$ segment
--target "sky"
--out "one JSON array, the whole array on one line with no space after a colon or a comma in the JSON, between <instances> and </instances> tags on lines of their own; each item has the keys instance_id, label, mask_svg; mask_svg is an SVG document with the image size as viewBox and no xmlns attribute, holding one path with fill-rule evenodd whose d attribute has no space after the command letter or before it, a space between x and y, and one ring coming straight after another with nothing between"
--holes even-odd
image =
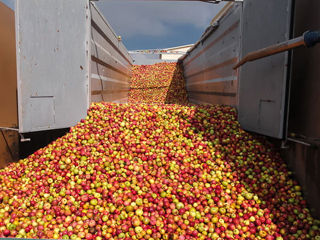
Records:
<instances>
[{"instance_id":1,"label":"sky","mask_svg":"<svg viewBox=\"0 0 320 240\"><path fill-rule=\"evenodd\" d=\"M3 2L4 3L11 8L14 9L14 0L0 0L0 2Z\"/></svg>"},{"instance_id":2,"label":"sky","mask_svg":"<svg viewBox=\"0 0 320 240\"><path fill-rule=\"evenodd\" d=\"M206 28L210 24L211 20L219 11L223 7L223 3L217 4L213 4L202 2L167 2L151 1L115 0L99 0L97 5L108 21L116 33L122 37L124 43L128 50L143 49L154 49L165 48L194 43L198 40ZM0 0L12 8L14 8L14 0Z\"/></svg>"}]
</instances>

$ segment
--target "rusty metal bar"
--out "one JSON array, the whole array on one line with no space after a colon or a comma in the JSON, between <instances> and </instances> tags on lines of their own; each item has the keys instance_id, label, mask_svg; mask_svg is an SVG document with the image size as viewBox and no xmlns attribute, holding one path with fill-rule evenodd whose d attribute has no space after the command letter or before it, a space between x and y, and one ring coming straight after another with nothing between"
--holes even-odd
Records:
<instances>
[{"instance_id":1,"label":"rusty metal bar","mask_svg":"<svg viewBox=\"0 0 320 240\"><path fill-rule=\"evenodd\" d=\"M248 62L263 58L269 56L286 51L290 50L291 49L299 47L304 45L304 38L302 37L298 37L300 38L293 39L289 41L280 43L275 45L252 52L248 54L237 63L233 68L236 69Z\"/></svg>"},{"instance_id":2,"label":"rusty metal bar","mask_svg":"<svg viewBox=\"0 0 320 240\"><path fill-rule=\"evenodd\" d=\"M311 47L315 45L320 42L320 32L313 32L309 31L307 32L306 32L301 36L297 38L270 46L253 52L248 53L245 57L240 60L233 68L236 69L248 62L263 58L269 56L274 55L278 53L284 52L292 49L297 48L302 46Z\"/></svg>"}]
</instances>

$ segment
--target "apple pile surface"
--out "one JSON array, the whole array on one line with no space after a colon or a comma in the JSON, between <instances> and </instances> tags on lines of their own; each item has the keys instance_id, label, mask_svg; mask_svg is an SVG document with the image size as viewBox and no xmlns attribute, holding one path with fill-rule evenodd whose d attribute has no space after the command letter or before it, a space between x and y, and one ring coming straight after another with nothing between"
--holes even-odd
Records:
<instances>
[{"instance_id":1,"label":"apple pile surface","mask_svg":"<svg viewBox=\"0 0 320 240\"><path fill-rule=\"evenodd\" d=\"M269 240L320 239L319 221L313 219L301 194L301 188L292 178L280 156L272 150L272 146L242 130L237 121L235 109L225 106L186 106L170 104L129 104L93 103L88 111L87 117L70 129L69 133L36 152L27 158L12 164L0 171L0 237L63 239L205 239L264 239Z\"/></svg>"},{"instance_id":2,"label":"apple pile surface","mask_svg":"<svg viewBox=\"0 0 320 240\"><path fill-rule=\"evenodd\" d=\"M175 72L177 69L177 63L156 63L158 64L148 65L135 65L132 67L131 88L146 88L165 87L169 87L171 83L171 81L174 76Z\"/></svg>"},{"instance_id":3,"label":"apple pile surface","mask_svg":"<svg viewBox=\"0 0 320 240\"><path fill-rule=\"evenodd\" d=\"M133 66L131 82L129 96L129 103L146 103L150 104L155 103L161 103L180 104L184 105L187 104L187 94L185 86L185 82L183 76L181 65L177 63L160 63L152 65L137 65Z\"/></svg>"}]
</instances>

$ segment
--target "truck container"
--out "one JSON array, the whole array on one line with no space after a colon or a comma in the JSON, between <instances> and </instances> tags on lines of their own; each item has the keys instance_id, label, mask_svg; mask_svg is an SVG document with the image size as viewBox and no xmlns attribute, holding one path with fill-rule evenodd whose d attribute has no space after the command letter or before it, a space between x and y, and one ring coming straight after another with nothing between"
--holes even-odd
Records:
<instances>
[{"instance_id":1,"label":"truck container","mask_svg":"<svg viewBox=\"0 0 320 240\"><path fill-rule=\"evenodd\" d=\"M187 89L190 102L201 104L224 104L236 106L241 126L248 131L258 133L282 141L282 154L291 167L299 181L304 187L305 193L315 215L320 216L320 211L318 204L320 198L319 179L319 133L319 119L317 107L320 100L318 94L320 90L318 78L319 47L308 49L302 48L254 61L234 70L233 68L237 62L249 52L269 46L301 35L309 29L319 29L320 21L317 13L320 11L320 5L318 1L311 1L307 3L303 1L263 1L247 0L240 3L228 3L225 8L221 11L201 38L187 54L180 59L184 67Z\"/></svg>"},{"instance_id":2,"label":"truck container","mask_svg":"<svg viewBox=\"0 0 320 240\"><path fill-rule=\"evenodd\" d=\"M320 1L282 0L247 0L228 3L215 18L199 40L177 62L182 65L189 102L200 105L226 105L236 107L238 114L238 121L244 130L262 137L276 146L300 184L313 216L320 217L319 158L320 135L318 103L320 103L319 66L320 46L310 49L301 48L254 61L236 69L232 68L248 53L299 36L309 29L320 29ZM17 92L18 98L17 108L18 116L10 113L13 118L4 127L16 128L22 134L53 129L70 128L85 117L91 102L103 102L126 103L130 89L131 68L134 63L132 58L121 41L93 2L86 0L71 0L67 2L60 0L48 3L40 3L36 0L25 1L17 0L16 5ZM99 105L95 107L109 109L109 105ZM14 104L13 92L11 88L10 98ZM138 63L143 63L146 59L140 58ZM311 236L317 240L320 236Z\"/></svg>"}]
</instances>

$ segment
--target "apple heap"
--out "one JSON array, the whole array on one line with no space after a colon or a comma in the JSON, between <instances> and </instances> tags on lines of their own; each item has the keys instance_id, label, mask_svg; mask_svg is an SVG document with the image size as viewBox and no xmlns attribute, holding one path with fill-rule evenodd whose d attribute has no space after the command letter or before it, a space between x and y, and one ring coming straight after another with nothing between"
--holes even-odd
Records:
<instances>
[{"instance_id":1,"label":"apple heap","mask_svg":"<svg viewBox=\"0 0 320 240\"><path fill-rule=\"evenodd\" d=\"M174 76L175 72L177 69L177 63L156 63L158 64L148 65L135 65L132 67L131 88L148 88L165 87L169 87L171 83L171 81Z\"/></svg>"},{"instance_id":2,"label":"apple heap","mask_svg":"<svg viewBox=\"0 0 320 240\"><path fill-rule=\"evenodd\" d=\"M187 94L185 86L185 82L183 77L183 73L181 65L177 63L160 63L152 65L134 65L132 70L132 74L130 90L129 95L129 103L146 103L150 104L155 103L162 103L187 104Z\"/></svg>"},{"instance_id":3,"label":"apple heap","mask_svg":"<svg viewBox=\"0 0 320 240\"><path fill-rule=\"evenodd\" d=\"M280 157L267 142L242 130L237 121L236 110L227 106L186 106L170 104L131 104L93 103L88 111L87 117L71 128L69 133L36 152L27 158L12 164L0 171L0 237L66 239L176 239L180 240L193 239L262 239L269 240L320 239L319 222L312 217L301 194L301 189Z\"/></svg>"},{"instance_id":4,"label":"apple heap","mask_svg":"<svg viewBox=\"0 0 320 240\"><path fill-rule=\"evenodd\" d=\"M165 103L166 102L167 94L167 88L156 88L148 89L150 88L140 89L133 89L131 88L129 92L129 97L128 102L131 103L136 103L157 104Z\"/></svg>"}]
</instances>

